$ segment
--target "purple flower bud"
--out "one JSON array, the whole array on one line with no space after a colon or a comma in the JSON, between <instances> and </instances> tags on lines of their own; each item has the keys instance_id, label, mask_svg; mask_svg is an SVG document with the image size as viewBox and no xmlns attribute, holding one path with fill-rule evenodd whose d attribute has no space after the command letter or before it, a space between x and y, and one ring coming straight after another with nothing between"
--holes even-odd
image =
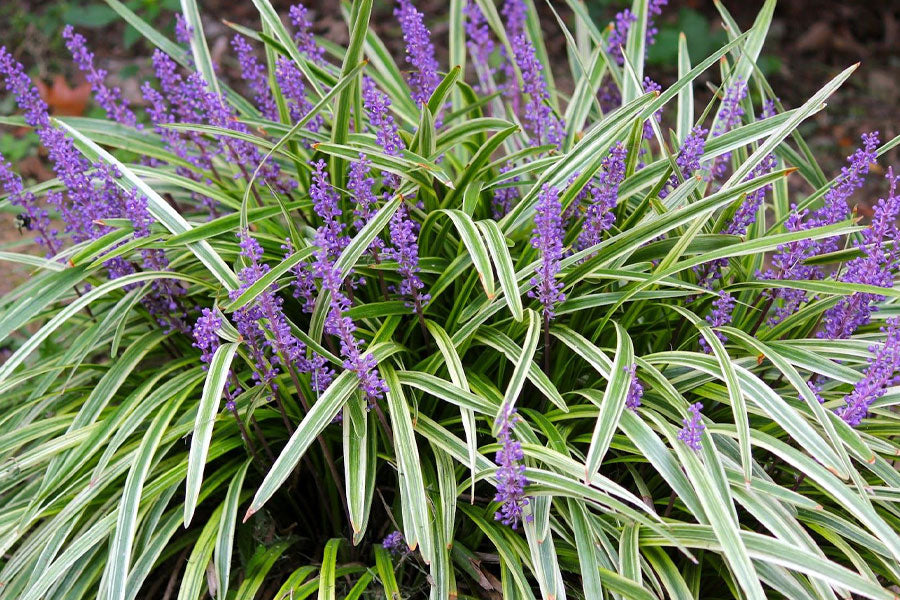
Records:
<instances>
[{"instance_id":1,"label":"purple flower bud","mask_svg":"<svg viewBox=\"0 0 900 600\"><path fill-rule=\"evenodd\" d=\"M702 434L705 428L700 411L703 409L703 404L699 402L689 405L690 417L682 420L683 426L677 437L690 448L696 451L701 450L701 442Z\"/></svg>"},{"instance_id":2,"label":"purple flower bud","mask_svg":"<svg viewBox=\"0 0 900 600\"><path fill-rule=\"evenodd\" d=\"M625 371L630 374L631 378L630 384L625 403L626 408L636 412L637 408L641 406L641 401L644 391L643 386L640 382L636 374L636 364L631 364L633 365L623 367Z\"/></svg>"},{"instance_id":3,"label":"purple flower bud","mask_svg":"<svg viewBox=\"0 0 900 600\"><path fill-rule=\"evenodd\" d=\"M561 119L554 114L549 104L550 98L546 82L542 74L543 66L537 58L534 47L524 32L513 36L510 40L523 81L522 93L529 97L524 109L523 122L526 128L539 144L551 144L560 146L565 137L565 126Z\"/></svg>"},{"instance_id":4,"label":"purple flower bud","mask_svg":"<svg viewBox=\"0 0 900 600\"><path fill-rule=\"evenodd\" d=\"M395 156L406 147L399 135L397 125L393 116L390 111L390 101L387 95L376 87L375 83L369 77L363 77L363 103L369 117L370 125L375 129L377 142L388 155Z\"/></svg>"}]
</instances>

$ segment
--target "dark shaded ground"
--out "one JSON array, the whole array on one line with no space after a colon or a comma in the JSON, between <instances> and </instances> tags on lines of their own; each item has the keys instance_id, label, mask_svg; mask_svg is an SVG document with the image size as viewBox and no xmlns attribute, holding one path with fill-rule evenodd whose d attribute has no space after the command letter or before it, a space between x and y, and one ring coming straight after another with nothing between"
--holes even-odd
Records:
<instances>
[{"instance_id":1,"label":"dark shaded ground","mask_svg":"<svg viewBox=\"0 0 900 600\"><path fill-rule=\"evenodd\" d=\"M798 106L841 69L860 61L858 72L830 99L828 107L802 126L804 134L827 175L835 175L863 132L878 130L885 141L899 134L900 56L900 1L780 0L760 63L786 107ZM130 99L140 101L139 84L149 74L150 47L115 19L99 0L0 0L0 21L8 24L0 38L36 77L46 81L60 109L77 113L96 111L86 100L83 78L74 70L59 34L64 23L73 21L87 38L99 61ZM658 41L650 55L649 74L665 85L674 81L674 50L678 32L687 31L693 59L698 61L725 38L714 3L706 0L671 0L660 21ZM257 19L253 3L228 0L198 0L204 12L206 32L214 58L230 73L234 64L228 43L233 32L221 22L227 20L254 27ZM23 132L0 131L0 152L15 162L26 177L41 180L50 175L34 154L34 145L21 138ZM347 35L336 0L307 0L318 33L338 43L346 43ZM128 4L169 36L172 32L172 9L178 9L179 0L128 0ZM402 43L390 0L377 0L372 24L400 57ZM541 12L548 54L564 61L566 41L546 3L535 0ZM416 5L425 12L435 40L445 39L447 2L443 0L417 0ZM724 2L742 29L749 28L763 2L759 0L732 0ZM605 25L619 8L616 0L588 0L587 4L600 27ZM0 246L20 239L10 214L0 214ZM858 195L862 214L886 187L877 181ZM8 277L10 263L0 263L0 293L10 290L21 270ZM0 96L0 115L15 112L11 98ZM564 20L571 16L563 0L551 1ZM555 69L561 89L572 86L564 78L565 63ZM880 164L900 164L900 151L894 149ZM291 1L273 0L274 7L286 15ZM439 59L447 50L438 45Z\"/></svg>"}]
</instances>

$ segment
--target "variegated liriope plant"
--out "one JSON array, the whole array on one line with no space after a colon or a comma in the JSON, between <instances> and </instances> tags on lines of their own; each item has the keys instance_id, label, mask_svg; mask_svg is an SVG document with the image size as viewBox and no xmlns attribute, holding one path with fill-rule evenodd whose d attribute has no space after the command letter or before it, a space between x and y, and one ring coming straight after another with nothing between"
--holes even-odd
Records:
<instances>
[{"instance_id":1,"label":"variegated liriope plant","mask_svg":"<svg viewBox=\"0 0 900 600\"><path fill-rule=\"evenodd\" d=\"M867 134L840 174L823 174L798 129L853 72L849 67L796 109L783 107L756 64L775 8L769 0L745 33L718 4L730 42L707 57L690 56L681 38L676 82L664 89L645 76L644 57L665 2L637 0L606 29L590 21L583 1L552 2L540 24L532 0L451 0L446 37L434 37L411 0L393 6L406 54L395 58L371 28L373 0L334 4L350 31L346 48L312 35L312 16L300 5L281 17L266 0L253 0L260 20L236 25L229 63L242 77L227 82L211 59L195 0L184 0L173 42L116 0L106 1L153 46L153 79L142 84L142 111L129 106L73 29L62 34L108 118L54 118L9 50L0 49L0 78L20 109L2 123L34 128L56 177L36 184L24 182L2 161L2 204L28 235L0 252L0 259L26 265L31 276L0 300L0 333L6 353L0 369L0 599L81 598L420 598L896 599L900 573L900 486L896 380L900 357L895 219L900 208L893 172L871 219L856 220L851 209L872 163L897 143ZM565 36L568 89L555 86L543 36ZM701 75L717 84L708 106L693 100ZM435 46L446 46L447 64L437 61Z\"/></svg>"}]
</instances>

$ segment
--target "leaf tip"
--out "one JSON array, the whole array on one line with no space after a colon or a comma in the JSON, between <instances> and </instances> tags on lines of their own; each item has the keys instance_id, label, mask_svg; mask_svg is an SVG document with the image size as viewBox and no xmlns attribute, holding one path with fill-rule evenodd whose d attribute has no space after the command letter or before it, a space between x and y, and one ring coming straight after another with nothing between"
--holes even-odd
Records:
<instances>
[{"instance_id":1,"label":"leaf tip","mask_svg":"<svg viewBox=\"0 0 900 600\"><path fill-rule=\"evenodd\" d=\"M242 523L246 523L249 519L256 512L253 506L252 506L250 507L249 507L244 516L242 520Z\"/></svg>"}]
</instances>

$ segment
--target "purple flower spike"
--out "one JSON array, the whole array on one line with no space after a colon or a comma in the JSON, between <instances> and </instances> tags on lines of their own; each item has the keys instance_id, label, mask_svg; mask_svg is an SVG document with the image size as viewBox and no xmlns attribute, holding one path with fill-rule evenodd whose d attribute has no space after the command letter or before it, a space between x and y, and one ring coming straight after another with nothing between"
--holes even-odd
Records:
<instances>
[{"instance_id":1,"label":"purple flower spike","mask_svg":"<svg viewBox=\"0 0 900 600\"><path fill-rule=\"evenodd\" d=\"M215 352L218 348L220 344L220 340L217 331L222 325L221 319L210 309L204 308L201 315L197 320L193 328L193 336L195 341L192 345L201 350L201 360L205 363L210 363Z\"/></svg>"},{"instance_id":2,"label":"purple flower spike","mask_svg":"<svg viewBox=\"0 0 900 600\"><path fill-rule=\"evenodd\" d=\"M495 220L499 220L506 215L520 196L518 188L514 185L507 187L496 187L492 199L492 212ZM500 174L506 173L513 167L510 163L498 169ZM517 183L521 178L517 176L509 180L509 183Z\"/></svg>"},{"instance_id":3,"label":"purple flower spike","mask_svg":"<svg viewBox=\"0 0 900 600\"><path fill-rule=\"evenodd\" d=\"M853 391L844 398L845 405L836 410L836 414L852 427L858 426L868 414L870 405L883 396L889 386L900 384L900 377L896 374L900 368L900 318L895 317L888 320L882 329L886 334L886 339L883 345L870 347L869 351L874 353L865 372L863 377L856 385Z\"/></svg>"},{"instance_id":4,"label":"purple flower spike","mask_svg":"<svg viewBox=\"0 0 900 600\"><path fill-rule=\"evenodd\" d=\"M232 46L238 56L242 77L254 95L254 100L262 115L267 119L274 121L279 121L278 110L270 88L266 68L261 64L253 53L253 49L243 36L236 34L232 40Z\"/></svg>"},{"instance_id":5,"label":"purple flower spike","mask_svg":"<svg viewBox=\"0 0 900 600\"><path fill-rule=\"evenodd\" d=\"M601 233L608 230L615 222L615 216L613 210L617 203L619 186L624 179L627 150L622 142L618 142L612 148L609 154L601 164L601 173L597 178L597 182L590 185L589 192L592 202L587 209L583 225L576 244L579 251L601 242Z\"/></svg>"},{"instance_id":6,"label":"purple flower spike","mask_svg":"<svg viewBox=\"0 0 900 600\"><path fill-rule=\"evenodd\" d=\"M321 65L325 65L324 54L324 48L319 47L315 40L312 30L312 23L308 16L308 10L301 4L293 5L289 10L289 16L292 24L295 28L294 40L297 44L298 49L305 54L308 59L317 64Z\"/></svg>"},{"instance_id":7,"label":"purple flower spike","mask_svg":"<svg viewBox=\"0 0 900 600\"><path fill-rule=\"evenodd\" d=\"M387 95L376 87L375 83L369 77L363 77L363 105L369 116L370 125L375 129L377 142L384 150L386 154L393 156L399 155L405 146L398 132L398 127L394 118L390 111L391 102Z\"/></svg>"},{"instance_id":8,"label":"purple flower spike","mask_svg":"<svg viewBox=\"0 0 900 600\"><path fill-rule=\"evenodd\" d=\"M524 109L523 121L526 128L534 137L537 143L560 146L565 137L565 127L562 121L553 112L549 104L550 98L546 82L542 74L543 66L537 58L535 48L524 33L511 37L511 43L523 81L522 92L529 97Z\"/></svg>"},{"instance_id":9,"label":"purple flower spike","mask_svg":"<svg viewBox=\"0 0 900 600\"><path fill-rule=\"evenodd\" d=\"M502 503L499 511L495 513L494 519L516 530L520 521L532 522L533 518L531 514L525 515L524 510L530 501L525 497L524 489L529 483L524 473L525 467L521 462L524 458L520 442L514 439L512 433L512 426L516 421L517 417L514 407L507 403L503 405L497 418L497 423L499 427L498 440L500 447L496 455L495 460L499 467L496 474L497 482L497 491L493 500Z\"/></svg>"},{"instance_id":10,"label":"purple flower spike","mask_svg":"<svg viewBox=\"0 0 900 600\"><path fill-rule=\"evenodd\" d=\"M485 85L487 77L490 73L489 60L494 48L494 42L491 36L490 29L482 12L474 0L468 0L463 10L466 17L465 28L467 35L467 46L480 81Z\"/></svg>"},{"instance_id":11,"label":"purple flower spike","mask_svg":"<svg viewBox=\"0 0 900 600\"><path fill-rule=\"evenodd\" d=\"M564 234L562 226L561 207L558 190L548 184L544 184L535 209L535 227L531 241L532 246L540 251L541 257L536 276L529 282L536 288L528 291L528 296L539 299L543 306L545 321L554 318L554 306L565 299L562 289L564 284L555 277L560 269L559 262L563 255L563 238Z\"/></svg>"},{"instance_id":12,"label":"purple flower spike","mask_svg":"<svg viewBox=\"0 0 900 600\"><path fill-rule=\"evenodd\" d=\"M713 137L717 137L739 126L741 122L744 112L740 104L746 96L747 92L746 82L739 78L726 89L713 133ZM729 152L714 158L710 176L713 180L719 178L725 173L730 156Z\"/></svg>"},{"instance_id":13,"label":"purple flower spike","mask_svg":"<svg viewBox=\"0 0 900 600\"><path fill-rule=\"evenodd\" d=\"M808 210L798 211L794 205L784 227L792 232L839 223L849 218L848 200L856 189L861 187L871 164L875 161L878 142L878 132L862 135L863 148L857 149L848 159L849 166L842 168L841 175L824 196L823 206L812 213ZM801 240L780 246L772 259L773 267L758 276L762 279L795 280L822 279L824 274L820 267L805 264L805 260L818 255L833 252L839 249L840 238L835 237L822 240ZM777 324L794 312L808 297L804 290L777 288L770 292L770 297L781 301L781 306L777 307L774 314L769 320L770 325Z\"/></svg>"},{"instance_id":14,"label":"purple flower spike","mask_svg":"<svg viewBox=\"0 0 900 600\"><path fill-rule=\"evenodd\" d=\"M853 259L846 264L840 278L843 282L864 284L887 288L893 287L893 273L900 262L900 248L895 244L900 236L896 223L900 215L900 197L897 193L897 185L899 177L895 177L891 166L887 175L890 187L888 196L879 200L875 207L871 225L863 232L863 240L855 244L864 255ZM818 333L819 337L830 339L847 339L859 327L868 323L871 313L878 308L874 304L883 300L885 296L862 292L857 292L842 298L838 304L827 310L824 315L824 330Z\"/></svg>"},{"instance_id":15,"label":"purple flower spike","mask_svg":"<svg viewBox=\"0 0 900 600\"><path fill-rule=\"evenodd\" d=\"M435 58L434 47L430 38L430 32L424 24L424 15L416 9L410 0L398 0L398 7L393 11L400 24L406 46L406 61L416 70L408 76L413 100L420 106L425 106L440 81L437 71L438 64Z\"/></svg>"},{"instance_id":16,"label":"purple flower spike","mask_svg":"<svg viewBox=\"0 0 900 600\"><path fill-rule=\"evenodd\" d=\"M636 364L632 364L632 365L624 367L625 371L630 374L631 380L625 403L626 407L627 408L633 411L637 411L637 408L641 406L641 401L644 391L643 385L640 382L636 374Z\"/></svg>"},{"instance_id":17,"label":"purple flower spike","mask_svg":"<svg viewBox=\"0 0 900 600\"><path fill-rule=\"evenodd\" d=\"M699 402L689 405L690 417L682 420L683 426L677 437L690 448L696 451L701 450L701 437L706 425L702 422L701 411L703 408L703 404Z\"/></svg>"},{"instance_id":18,"label":"purple flower spike","mask_svg":"<svg viewBox=\"0 0 900 600\"><path fill-rule=\"evenodd\" d=\"M72 55L77 66L85 75L92 88L96 102L103 108L110 119L131 127L141 128L127 102L123 97L120 88L106 86L105 81L107 74L106 70L94 68L94 54L87 49L85 39L82 35L75 33L73 27L67 24L62 33L63 37L66 41L66 45Z\"/></svg>"},{"instance_id":19,"label":"purple flower spike","mask_svg":"<svg viewBox=\"0 0 900 600\"><path fill-rule=\"evenodd\" d=\"M732 295L727 292L720 292L717 299L713 301L712 311L704 318L711 327L719 327L730 324L732 318L732 313L735 301ZM704 338L701 336L699 343L704 352L711 353L712 349ZM727 342L727 337L719 331L715 331L714 334L723 344Z\"/></svg>"},{"instance_id":20,"label":"purple flower spike","mask_svg":"<svg viewBox=\"0 0 900 600\"><path fill-rule=\"evenodd\" d=\"M615 14L615 20L611 25L610 33L607 42L607 52L616 62L620 66L624 66L624 57L623 50L626 44L628 33L632 25L636 22L637 18L628 8Z\"/></svg>"},{"instance_id":21,"label":"purple flower spike","mask_svg":"<svg viewBox=\"0 0 900 600\"><path fill-rule=\"evenodd\" d=\"M708 130L699 126L695 126L685 140L676 159L676 163L680 170L683 179L685 180L695 172L699 170L701 166L700 162L705 150L705 143ZM660 192L659 197L664 198L675 188L679 185L679 180L676 174L673 174Z\"/></svg>"},{"instance_id":22,"label":"purple flower spike","mask_svg":"<svg viewBox=\"0 0 900 600\"><path fill-rule=\"evenodd\" d=\"M399 294L407 299L407 306L414 308L416 313L420 315L422 307L430 300L430 295L421 293L424 285L419 276L418 233L418 223L409 218L406 206L402 203L391 219L390 224L390 237L394 247L388 249L387 256L398 262L398 272L403 277L398 287Z\"/></svg>"},{"instance_id":23,"label":"purple flower spike","mask_svg":"<svg viewBox=\"0 0 900 600\"><path fill-rule=\"evenodd\" d=\"M398 556L405 554L409 551L406 545L404 537L400 531L396 530L386 536L382 542L382 547L393 555Z\"/></svg>"}]
</instances>

